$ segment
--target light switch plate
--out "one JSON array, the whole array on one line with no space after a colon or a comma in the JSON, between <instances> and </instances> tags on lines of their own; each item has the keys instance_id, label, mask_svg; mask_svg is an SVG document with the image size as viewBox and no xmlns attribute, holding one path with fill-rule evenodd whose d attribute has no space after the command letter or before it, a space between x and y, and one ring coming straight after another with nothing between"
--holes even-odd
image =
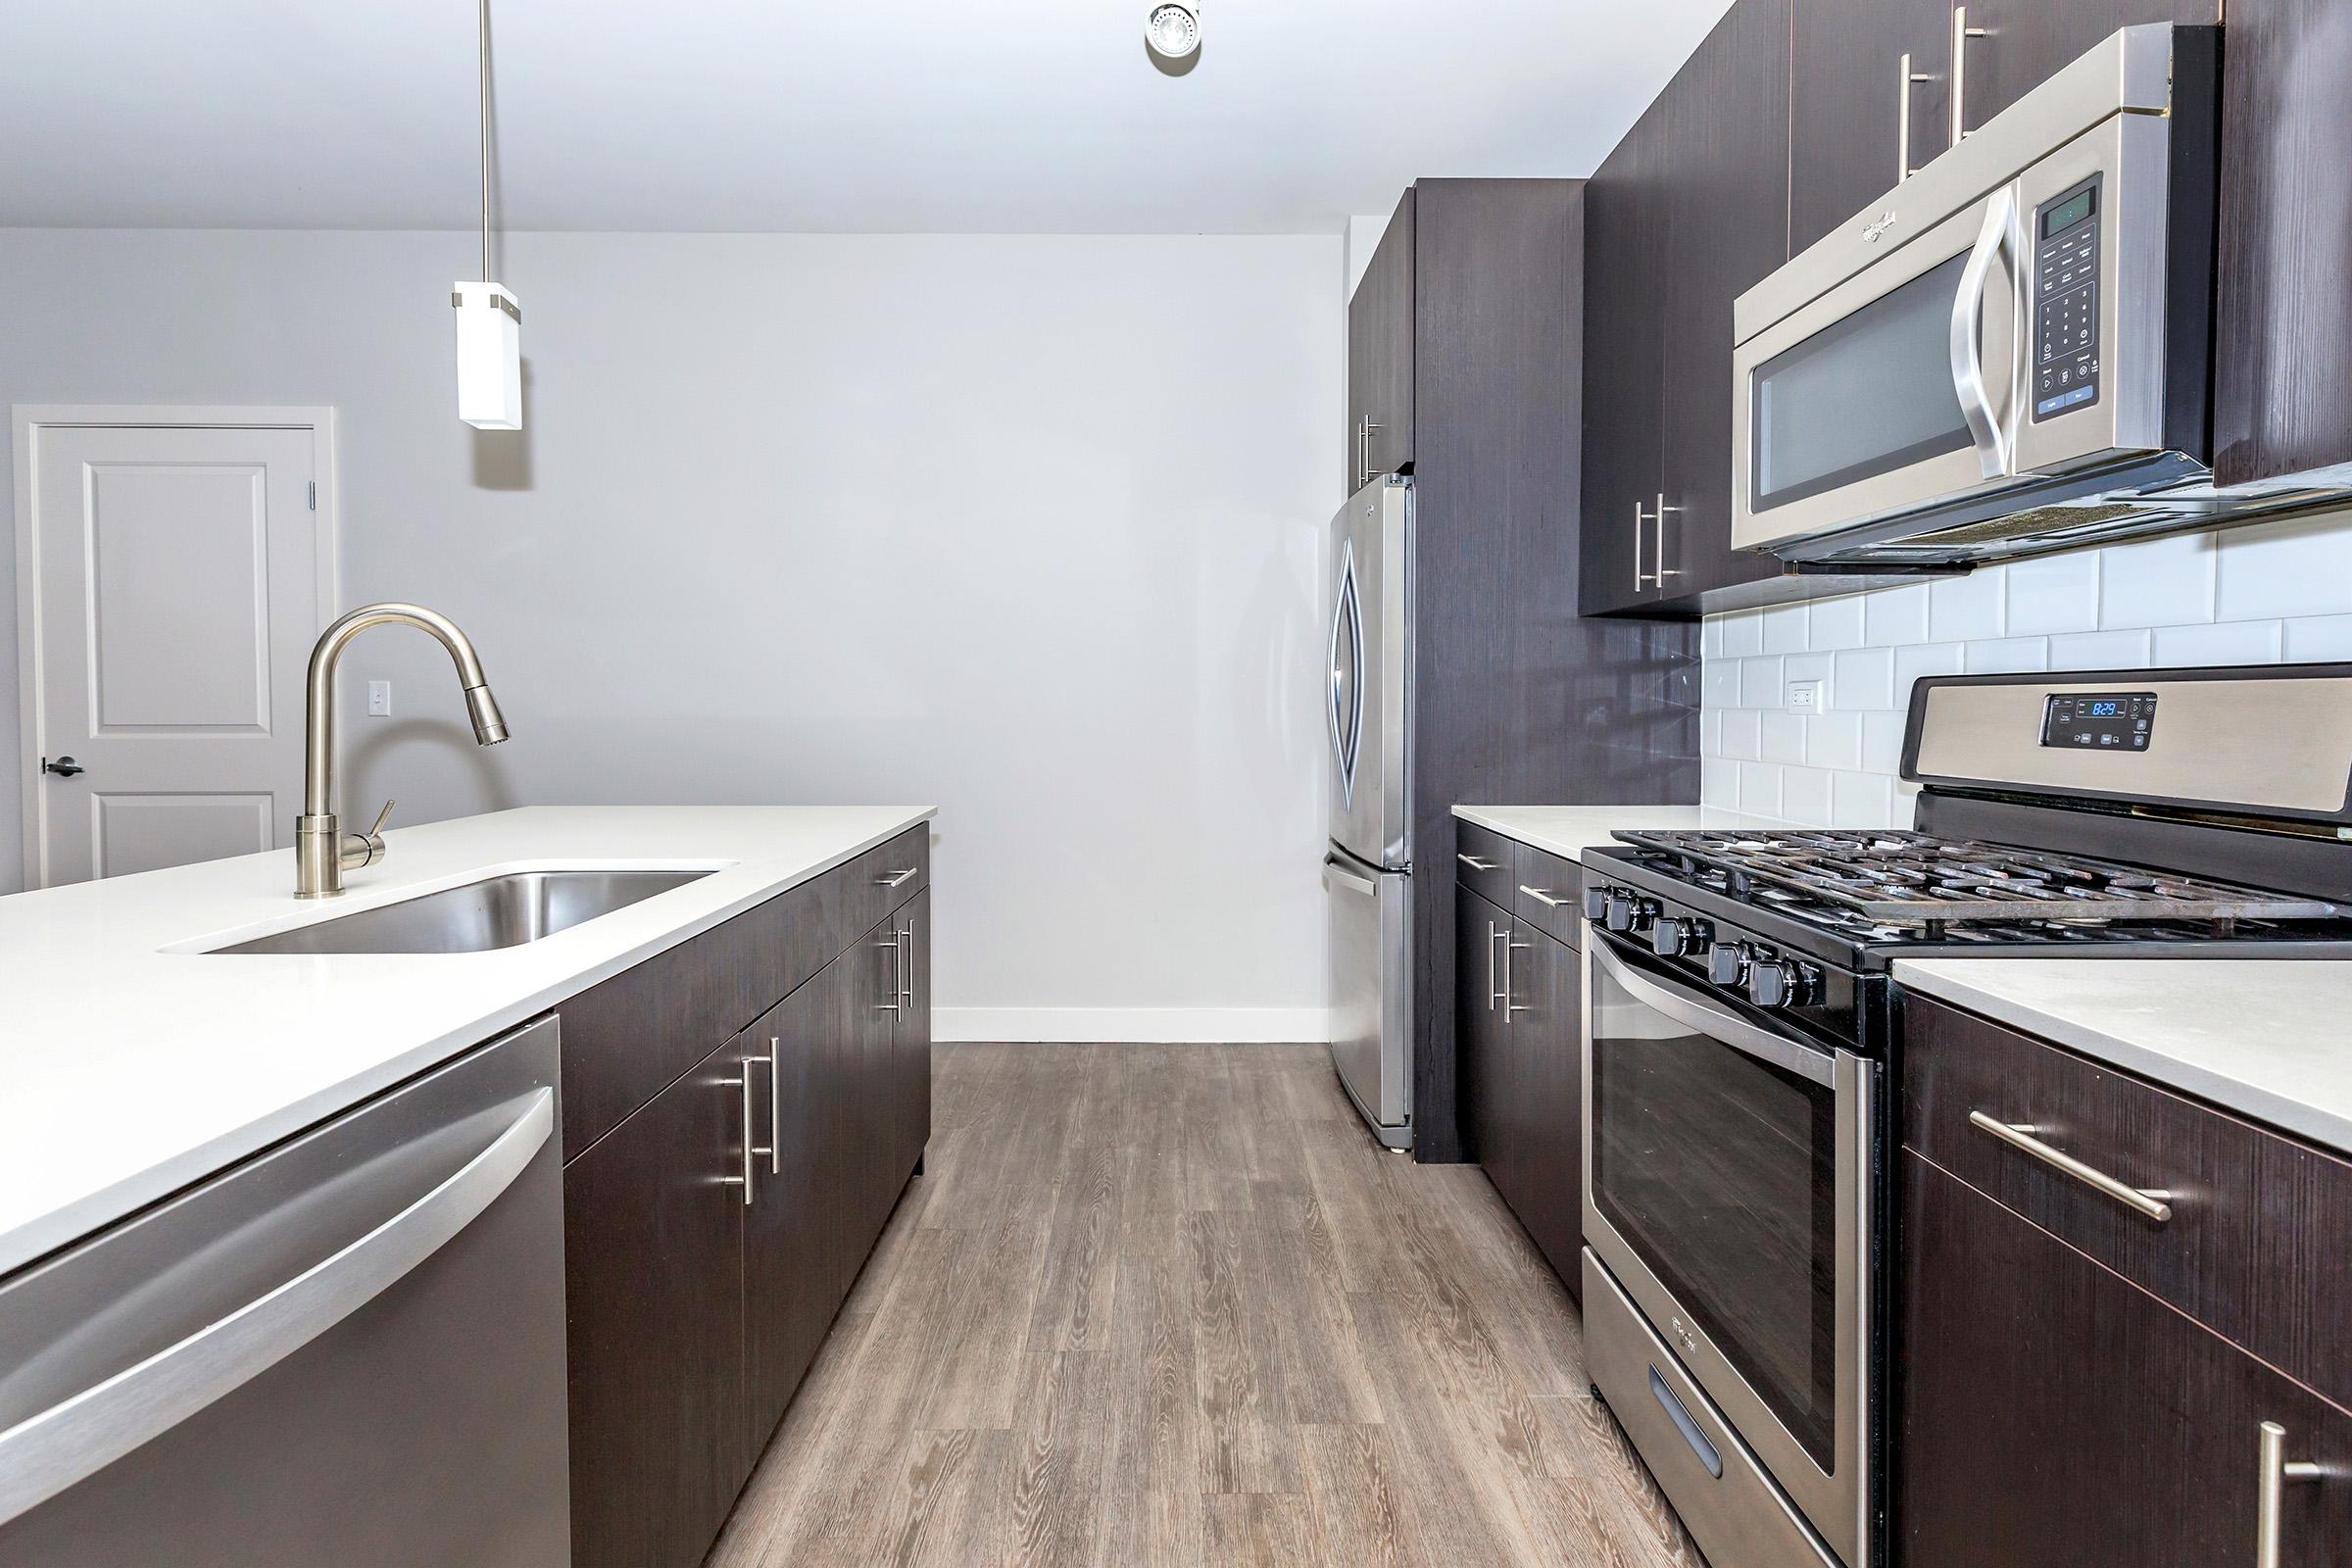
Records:
<instances>
[{"instance_id":1,"label":"light switch plate","mask_svg":"<svg viewBox=\"0 0 2352 1568\"><path fill-rule=\"evenodd\" d=\"M1816 678L1789 682L1787 689L1787 707L1790 712L1811 713L1822 711L1822 682Z\"/></svg>"},{"instance_id":2,"label":"light switch plate","mask_svg":"<svg viewBox=\"0 0 2352 1568\"><path fill-rule=\"evenodd\" d=\"M392 710L391 682L387 680L369 680L368 684L367 711L368 716L375 717L390 716Z\"/></svg>"}]
</instances>

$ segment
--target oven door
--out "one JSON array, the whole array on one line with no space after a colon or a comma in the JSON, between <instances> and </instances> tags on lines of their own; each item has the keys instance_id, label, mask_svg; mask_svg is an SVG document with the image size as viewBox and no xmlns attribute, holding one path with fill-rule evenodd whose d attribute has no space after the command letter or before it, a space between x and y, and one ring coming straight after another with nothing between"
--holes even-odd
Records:
<instances>
[{"instance_id":1,"label":"oven door","mask_svg":"<svg viewBox=\"0 0 2352 1568\"><path fill-rule=\"evenodd\" d=\"M1877 1064L1759 1024L1587 927L1583 1226L1588 1243L1833 1552L1855 1568L1865 1563L1870 1506L1871 1216Z\"/></svg>"}]
</instances>

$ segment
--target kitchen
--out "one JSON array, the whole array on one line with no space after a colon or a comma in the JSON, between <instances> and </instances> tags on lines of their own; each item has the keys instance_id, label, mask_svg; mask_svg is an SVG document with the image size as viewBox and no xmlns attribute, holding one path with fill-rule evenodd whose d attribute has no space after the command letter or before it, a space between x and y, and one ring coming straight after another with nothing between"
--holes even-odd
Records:
<instances>
[{"instance_id":1,"label":"kitchen","mask_svg":"<svg viewBox=\"0 0 2352 1568\"><path fill-rule=\"evenodd\" d=\"M1722 4L1323 11L1017 7L970 37L893 7L586 20L530 3L340 22L259 6L199 20L128 0L18 27L0 252L0 387L11 407L15 733L0 872L0 1563L1396 1562L2317 1564L2352 1560L2352 1328L2343 1307L2352 1120L2339 1045L2352 969L2352 376L2345 369L2347 11L2325 0ZM1382 72L1415 114L1364 112Z\"/></svg>"}]
</instances>

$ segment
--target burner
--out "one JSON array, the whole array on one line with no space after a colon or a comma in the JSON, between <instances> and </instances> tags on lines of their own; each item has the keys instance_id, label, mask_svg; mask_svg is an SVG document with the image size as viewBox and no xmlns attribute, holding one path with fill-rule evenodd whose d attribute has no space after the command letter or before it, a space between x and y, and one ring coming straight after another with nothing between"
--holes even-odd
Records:
<instances>
[{"instance_id":1,"label":"burner","mask_svg":"<svg viewBox=\"0 0 2352 1568\"><path fill-rule=\"evenodd\" d=\"M1695 830L1618 832L1624 842L1676 857L1692 879L1728 878L1735 892L1751 883L1754 895L1838 928L1921 927L1938 934L1954 923L1996 923L2008 930L2037 925L2050 940L2075 940L2122 924L2204 922L2225 935L2235 921L2328 920L2346 912L2328 903L2099 859L1902 831L1809 830L1764 833ZM1809 912L1794 906L1816 900L1833 907Z\"/></svg>"}]
</instances>

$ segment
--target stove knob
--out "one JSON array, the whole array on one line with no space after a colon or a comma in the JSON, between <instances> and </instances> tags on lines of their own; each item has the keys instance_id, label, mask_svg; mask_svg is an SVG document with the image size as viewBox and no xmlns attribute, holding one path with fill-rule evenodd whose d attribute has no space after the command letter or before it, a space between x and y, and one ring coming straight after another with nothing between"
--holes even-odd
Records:
<instances>
[{"instance_id":1,"label":"stove knob","mask_svg":"<svg viewBox=\"0 0 2352 1568\"><path fill-rule=\"evenodd\" d=\"M1589 886L1583 892L1583 909L1587 920L1597 922L1605 921L1610 893L1608 889L1597 886Z\"/></svg>"},{"instance_id":2,"label":"stove knob","mask_svg":"<svg viewBox=\"0 0 2352 1568\"><path fill-rule=\"evenodd\" d=\"M1612 889L1607 893L1604 910L1605 923L1610 932L1625 933L1632 930L1638 910L1633 893L1622 889Z\"/></svg>"},{"instance_id":3,"label":"stove knob","mask_svg":"<svg viewBox=\"0 0 2352 1568\"><path fill-rule=\"evenodd\" d=\"M1752 964L1748 978L1748 993L1750 1001L1759 1007L1778 1008L1788 1005L1795 996L1798 984L1798 975L1794 964L1777 961L1769 961Z\"/></svg>"},{"instance_id":4,"label":"stove knob","mask_svg":"<svg viewBox=\"0 0 2352 1568\"><path fill-rule=\"evenodd\" d=\"M1652 953L1661 957L1680 956L1706 946L1706 923L1687 916L1665 916L1658 919L1650 932Z\"/></svg>"},{"instance_id":5,"label":"stove knob","mask_svg":"<svg viewBox=\"0 0 2352 1568\"><path fill-rule=\"evenodd\" d=\"M1711 946L1708 955L1708 972L1710 980L1721 986L1729 987L1740 985L1745 978L1748 965L1745 953L1739 944L1718 942Z\"/></svg>"}]
</instances>

